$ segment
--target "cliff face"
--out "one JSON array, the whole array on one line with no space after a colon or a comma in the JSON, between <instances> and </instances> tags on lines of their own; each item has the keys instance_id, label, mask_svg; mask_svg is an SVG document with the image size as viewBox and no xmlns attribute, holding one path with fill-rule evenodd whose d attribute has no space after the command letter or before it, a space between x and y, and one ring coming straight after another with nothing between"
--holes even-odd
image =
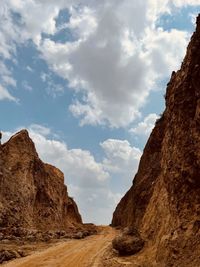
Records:
<instances>
[{"instance_id":1,"label":"cliff face","mask_svg":"<svg viewBox=\"0 0 200 267\"><path fill-rule=\"evenodd\" d=\"M62 172L58 169L48 164L43 163L39 158L34 145L26 130L23 130L16 134L6 143L0 146L0 228L5 228L20 227L41 230L65 230L65 229L82 223L82 220L75 202L68 195L66 186L64 184L64 177Z\"/></svg>"},{"instance_id":2,"label":"cliff face","mask_svg":"<svg viewBox=\"0 0 200 267\"><path fill-rule=\"evenodd\" d=\"M166 108L162 116L157 122L147 143L142 157L140 163L138 171L133 181L133 185L119 203L113 215L112 226L134 226L140 231L141 235L146 242L145 247L141 253L147 255L147 266L200 266L200 259L199 255L200 245L200 14L197 19L197 28L188 47L186 56L179 71L173 72L170 82L168 83L166 95ZM142 255L137 257L142 261Z\"/></svg>"}]
</instances>

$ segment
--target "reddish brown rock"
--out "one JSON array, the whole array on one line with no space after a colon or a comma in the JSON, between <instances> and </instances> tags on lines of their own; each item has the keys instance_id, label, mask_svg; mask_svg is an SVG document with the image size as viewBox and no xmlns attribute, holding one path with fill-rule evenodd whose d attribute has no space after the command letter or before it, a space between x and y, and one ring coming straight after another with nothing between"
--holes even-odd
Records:
<instances>
[{"instance_id":1,"label":"reddish brown rock","mask_svg":"<svg viewBox=\"0 0 200 267\"><path fill-rule=\"evenodd\" d=\"M64 177L62 172L58 169L48 164L43 163L39 158L34 145L26 130L23 130L11 137L9 141L0 146L0 230L4 229L16 229L17 235L25 235L27 230L34 229L43 231L52 230L63 230L83 223L76 204L73 199L68 196L67 188L64 184Z\"/></svg>"},{"instance_id":2,"label":"reddish brown rock","mask_svg":"<svg viewBox=\"0 0 200 267\"><path fill-rule=\"evenodd\" d=\"M17 251L10 250L6 250L2 249L4 250L0 250L0 264L2 264L4 262L12 260L18 258L22 257L21 256Z\"/></svg>"},{"instance_id":3,"label":"reddish brown rock","mask_svg":"<svg viewBox=\"0 0 200 267\"><path fill-rule=\"evenodd\" d=\"M137 230L132 228L127 227L123 232L116 236L112 243L113 248L117 250L118 251L120 255L132 255L137 253L143 249L144 245L144 241L141 237Z\"/></svg>"},{"instance_id":4,"label":"reddish brown rock","mask_svg":"<svg viewBox=\"0 0 200 267\"><path fill-rule=\"evenodd\" d=\"M133 181L133 185L119 203L114 213L112 223L113 226L132 226L138 230L145 241L145 247L138 257L134 257L135 261L143 266L180 266L184 267L188 266L195 267L200 266L200 258L199 254L200 246L200 16L197 17L197 28L188 47L186 56L179 71L173 73L170 81L167 87L166 98L166 108L162 116L157 122L150 136L141 159L138 171Z\"/></svg>"}]
</instances>

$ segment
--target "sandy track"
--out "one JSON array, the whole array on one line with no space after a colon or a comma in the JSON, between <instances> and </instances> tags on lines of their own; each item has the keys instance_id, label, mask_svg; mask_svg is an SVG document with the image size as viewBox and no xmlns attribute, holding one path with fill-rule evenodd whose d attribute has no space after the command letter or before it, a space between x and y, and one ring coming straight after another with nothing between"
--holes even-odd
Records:
<instances>
[{"instance_id":1,"label":"sandy track","mask_svg":"<svg viewBox=\"0 0 200 267\"><path fill-rule=\"evenodd\" d=\"M105 250L110 244L115 235L115 230L110 227L104 227L100 234L92 236L82 240L72 240L67 242L63 242L56 245L41 252L37 252L25 258L18 259L2 266L9 267L98 267L101 261L101 257Z\"/></svg>"}]
</instances>

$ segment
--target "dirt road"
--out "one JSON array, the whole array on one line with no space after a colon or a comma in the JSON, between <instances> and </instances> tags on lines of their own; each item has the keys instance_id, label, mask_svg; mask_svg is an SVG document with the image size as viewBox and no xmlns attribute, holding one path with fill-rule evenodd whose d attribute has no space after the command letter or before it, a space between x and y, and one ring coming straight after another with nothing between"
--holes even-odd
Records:
<instances>
[{"instance_id":1,"label":"dirt road","mask_svg":"<svg viewBox=\"0 0 200 267\"><path fill-rule=\"evenodd\" d=\"M110 227L103 227L101 232L97 235L91 236L85 239L79 240L72 240L67 242L63 242L56 245L43 251L35 253L27 257L15 260L2 266L7 267L98 267L100 263L101 257L106 248L109 246L112 240L115 235L115 230Z\"/></svg>"}]
</instances>

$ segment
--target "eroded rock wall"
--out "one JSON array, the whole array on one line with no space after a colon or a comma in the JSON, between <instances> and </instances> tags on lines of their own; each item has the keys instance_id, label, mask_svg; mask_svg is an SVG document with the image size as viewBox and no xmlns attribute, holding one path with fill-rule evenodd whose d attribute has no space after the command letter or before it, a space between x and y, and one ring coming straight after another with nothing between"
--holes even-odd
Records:
<instances>
[{"instance_id":1,"label":"eroded rock wall","mask_svg":"<svg viewBox=\"0 0 200 267\"><path fill-rule=\"evenodd\" d=\"M43 163L39 158L34 145L26 130L23 130L16 134L7 142L0 147L0 228L22 227L31 229L46 230L44 231L51 230L64 229L83 223L76 204L73 199L68 196L67 188L64 184L64 177L62 172L58 169L48 164Z\"/></svg>"},{"instance_id":2,"label":"eroded rock wall","mask_svg":"<svg viewBox=\"0 0 200 267\"><path fill-rule=\"evenodd\" d=\"M146 266L188 266L195 267L200 266L200 259L199 255L200 243L200 16L197 17L197 28L191 39L186 56L179 71L173 72L170 82L168 83L166 95L166 108L162 116L157 122L144 150L139 167L138 172L135 177L131 188L119 203L114 213L112 223L113 226L134 226L141 234L141 236L147 241L142 253L148 253L149 262ZM142 261L142 257L138 255L138 259Z\"/></svg>"}]
</instances>

